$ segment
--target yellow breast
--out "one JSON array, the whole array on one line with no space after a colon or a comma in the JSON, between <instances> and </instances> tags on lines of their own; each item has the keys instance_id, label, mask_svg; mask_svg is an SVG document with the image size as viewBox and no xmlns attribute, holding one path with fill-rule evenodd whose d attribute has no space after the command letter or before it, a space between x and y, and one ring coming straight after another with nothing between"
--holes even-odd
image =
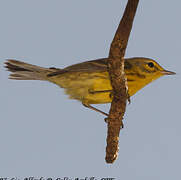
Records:
<instances>
[{"instance_id":1,"label":"yellow breast","mask_svg":"<svg viewBox=\"0 0 181 180\"><path fill-rule=\"evenodd\" d=\"M89 104L95 104L110 103L112 100L112 96L111 92L104 92L102 91L107 91L112 89L109 78L108 73L109 72L102 72L98 73L93 72L89 73L83 72L74 72L70 73L66 73L62 76L56 76L52 78L51 77L51 81L63 88L65 89L65 93L69 95L69 98L74 99L76 99L80 101L85 102ZM138 90L145 86L144 82L142 83L137 81L129 80L128 83L129 95L131 96L135 94Z\"/></svg>"}]
</instances>

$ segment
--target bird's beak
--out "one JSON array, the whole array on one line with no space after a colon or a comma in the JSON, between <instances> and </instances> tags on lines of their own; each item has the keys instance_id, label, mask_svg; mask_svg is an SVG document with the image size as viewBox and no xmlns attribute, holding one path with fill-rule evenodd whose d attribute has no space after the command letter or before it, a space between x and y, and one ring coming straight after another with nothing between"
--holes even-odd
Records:
<instances>
[{"instance_id":1,"label":"bird's beak","mask_svg":"<svg viewBox=\"0 0 181 180\"><path fill-rule=\"evenodd\" d=\"M175 75L176 73L171 71L163 70L162 73L164 75Z\"/></svg>"}]
</instances>

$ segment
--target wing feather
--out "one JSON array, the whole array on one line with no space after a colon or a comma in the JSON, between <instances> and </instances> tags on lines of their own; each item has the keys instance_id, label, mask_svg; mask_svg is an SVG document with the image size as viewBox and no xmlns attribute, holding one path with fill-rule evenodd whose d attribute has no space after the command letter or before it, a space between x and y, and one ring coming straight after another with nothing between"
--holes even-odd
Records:
<instances>
[{"instance_id":1,"label":"wing feather","mask_svg":"<svg viewBox=\"0 0 181 180\"><path fill-rule=\"evenodd\" d=\"M107 58L103 58L101 59L93 60L80 63L69 66L65 68L52 73L48 74L49 77L54 76L55 76L66 73L71 72L103 72L107 71L107 63L108 59Z\"/></svg>"}]
</instances>

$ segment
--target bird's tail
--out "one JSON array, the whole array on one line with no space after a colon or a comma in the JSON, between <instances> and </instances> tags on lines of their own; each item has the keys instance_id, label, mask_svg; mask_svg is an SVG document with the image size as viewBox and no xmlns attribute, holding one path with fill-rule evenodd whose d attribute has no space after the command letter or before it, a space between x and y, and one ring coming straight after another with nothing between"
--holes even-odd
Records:
<instances>
[{"instance_id":1,"label":"bird's tail","mask_svg":"<svg viewBox=\"0 0 181 180\"><path fill-rule=\"evenodd\" d=\"M9 77L10 79L23 80L48 80L47 75L50 73L52 73L58 70L55 68L45 68L33 65L19 61L10 59L5 62L5 67L11 72L12 72Z\"/></svg>"}]
</instances>

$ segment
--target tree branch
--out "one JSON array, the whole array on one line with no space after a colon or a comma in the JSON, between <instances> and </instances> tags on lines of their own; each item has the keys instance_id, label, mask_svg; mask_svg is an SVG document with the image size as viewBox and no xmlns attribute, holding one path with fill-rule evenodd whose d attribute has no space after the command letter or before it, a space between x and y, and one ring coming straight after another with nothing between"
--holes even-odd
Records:
<instances>
[{"instance_id":1,"label":"tree branch","mask_svg":"<svg viewBox=\"0 0 181 180\"><path fill-rule=\"evenodd\" d=\"M107 118L108 126L107 144L106 151L106 162L108 163L112 163L116 160L118 153L118 149L119 137L120 129L123 128L123 121L122 123L123 118L126 108L126 102L128 98L127 87L127 82L125 77L124 68L124 57L129 37L131 31L134 18L139 0L128 0L128 2L122 18L119 25L113 40L111 44L109 55L108 68L111 82L113 90L113 99L110 110L108 120Z\"/></svg>"}]
</instances>

